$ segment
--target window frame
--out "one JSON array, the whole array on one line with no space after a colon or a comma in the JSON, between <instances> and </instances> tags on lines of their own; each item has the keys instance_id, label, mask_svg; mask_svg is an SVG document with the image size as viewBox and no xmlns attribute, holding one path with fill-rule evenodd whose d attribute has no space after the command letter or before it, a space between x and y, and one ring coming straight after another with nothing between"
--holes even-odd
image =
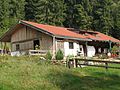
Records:
<instances>
[{"instance_id":1,"label":"window frame","mask_svg":"<svg viewBox=\"0 0 120 90\"><path fill-rule=\"evenodd\" d=\"M69 49L74 49L74 43L73 42L69 42Z\"/></svg>"},{"instance_id":2,"label":"window frame","mask_svg":"<svg viewBox=\"0 0 120 90\"><path fill-rule=\"evenodd\" d=\"M20 44L16 44L16 51L19 51L20 49Z\"/></svg>"}]
</instances>

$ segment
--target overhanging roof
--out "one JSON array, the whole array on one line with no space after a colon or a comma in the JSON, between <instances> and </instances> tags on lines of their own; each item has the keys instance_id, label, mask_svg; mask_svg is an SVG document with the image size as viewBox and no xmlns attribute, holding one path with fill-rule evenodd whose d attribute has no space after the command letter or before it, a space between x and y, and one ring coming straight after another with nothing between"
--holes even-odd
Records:
<instances>
[{"instance_id":1,"label":"overhanging roof","mask_svg":"<svg viewBox=\"0 0 120 90\"><path fill-rule=\"evenodd\" d=\"M13 32L17 30L17 28L18 28L22 25L24 25L32 28L39 31L49 35L61 38L70 39L78 40L85 41L90 41L92 40L88 39L84 36L80 34L78 34L74 32L67 30L67 28L54 26L41 24L36 23L27 21L20 20L22 21L18 21L20 22L17 24L5 33L0 39L0 41L5 42L10 42L11 40L11 34L12 36Z\"/></svg>"}]
</instances>

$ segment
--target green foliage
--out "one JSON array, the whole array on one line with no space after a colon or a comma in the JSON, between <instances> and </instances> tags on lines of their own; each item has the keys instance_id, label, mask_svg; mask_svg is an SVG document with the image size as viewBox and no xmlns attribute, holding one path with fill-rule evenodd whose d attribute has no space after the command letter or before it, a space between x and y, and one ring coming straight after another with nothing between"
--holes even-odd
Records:
<instances>
[{"instance_id":1,"label":"green foliage","mask_svg":"<svg viewBox=\"0 0 120 90\"><path fill-rule=\"evenodd\" d=\"M0 0L0 35L1 35L6 32L9 28L19 20L22 19L30 21L34 21L40 23L54 25L59 26L63 26L71 28L83 29L96 30L103 33L110 35L116 38L120 39L120 1L118 0Z\"/></svg>"},{"instance_id":2,"label":"green foliage","mask_svg":"<svg viewBox=\"0 0 120 90\"><path fill-rule=\"evenodd\" d=\"M63 17L64 15L64 6L65 8L63 0L26 0L25 11L26 11L25 14L26 12L25 16L26 20L30 20L35 21L41 23L53 25L57 25L61 26L64 19Z\"/></svg>"},{"instance_id":3,"label":"green foliage","mask_svg":"<svg viewBox=\"0 0 120 90\"><path fill-rule=\"evenodd\" d=\"M56 60L62 60L64 57L62 50L59 49L56 54L55 56Z\"/></svg>"},{"instance_id":4,"label":"green foliage","mask_svg":"<svg viewBox=\"0 0 120 90\"><path fill-rule=\"evenodd\" d=\"M91 25L91 19L90 15L89 17L87 13L81 4L77 4L76 6L75 4L76 11L77 13L75 15L76 21L74 22L78 25L75 25L79 27L77 28L84 29L90 29Z\"/></svg>"},{"instance_id":5,"label":"green foliage","mask_svg":"<svg viewBox=\"0 0 120 90\"><path fill-rule=\"evenodd\" d=\"M111 52L114 54L116 54L117 51L118 53L119 47L115 45L114 45Z\"/></svg>"},{"instance_id":6,"label":"green foliage","mask_svg":"<svg viewBox=\"0 0 120 90\"><path fill-rule=\"evenodd\" d=\"M6 56L6 59L4 56L4 62L0 63L0 90L79 90L117 90L115 89L120 90L120 70L112 69L108 69L107 71L103 68L99 68L87 67L81 68L83 69L77 68L69 69L65 67L60 65L56 65L46 64L42 62L36 62L40 58L37 56L30 56L32 57L26 56L18 57L14 57ZM0 55L0 62L3 59L2 55L1 57Z\"/></svg>"},{"instance_id":7,"label":"green foliage","mask_svg":"<svg viewBox=\"0 0 120 90\"><path fill-rule=\"evenodd\" d=\"M101 56L100 54L98 58L101 59L108 59L108 56L105 54L101 54Z\"/></svg>"},{"instance_id":8,"label":"green foliage","mask_svg":"<svg viewBox=\"0 0 120 90\"><path fill-rule=\"evenodd\" d=\"M74 55L68 55L66 59L67 61L72 58L74 58Z\"/></svg>"},{"instance_id":9,"label":"green foliage","mask_svg":"<svg viewBox=\"0 0 120 90\"><path fill-rule=\"evenodd\" d=\"M46 58L47 60L51 60L52 59L52 55L49 50L46 54Z\"/></svg>"}]
</instances>

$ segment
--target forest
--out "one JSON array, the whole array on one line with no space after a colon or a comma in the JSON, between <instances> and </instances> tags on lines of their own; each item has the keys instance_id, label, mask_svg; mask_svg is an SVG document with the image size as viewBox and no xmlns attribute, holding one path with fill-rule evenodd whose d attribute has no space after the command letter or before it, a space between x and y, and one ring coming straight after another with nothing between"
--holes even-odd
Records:
<instances>
[{"instance_id":1,"label":"forest","mask_svg":"<svg viewBox=\"0 0 120 90\"><path fill-rule=\"evenodd\" d=\"M69 28L74 28L82 30L89 30L98 31L114 37L118 39L120 39L120 0L0 0L0 35L1 35L11 28L14 25L20 20L24 20L37 22L40 23L53 25L57 26L61 26Z\"/></svg>"}]
</instances>

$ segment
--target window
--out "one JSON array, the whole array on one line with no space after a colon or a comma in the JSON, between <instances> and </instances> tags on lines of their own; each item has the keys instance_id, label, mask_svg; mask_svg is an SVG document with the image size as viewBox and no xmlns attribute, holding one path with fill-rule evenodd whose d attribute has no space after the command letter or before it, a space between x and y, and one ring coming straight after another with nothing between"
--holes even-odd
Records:
<instances>
[{"instance_id":1,"label":"window","mask_svg":"<svg viewBox=\"0 0 120 90\"><path fill-rule=\"evenodd\" d=\"M16 44L16 51L20 50L20 45L18 44Z\"/></svg>"},{"instance_id":2,"label":"window","mask_svg":"<svg viewBox=\"0 0 120 90\"><path fill-rule=\"evenodd\" d=\"M40 41L38 40L34 40L34 50L39 49L40 49Z\"/></svg>"},{"instance_id":3,"label":"window","mask_svg":"<svg viewBox=\"0 0 120 90\"><path fill-rule=\"evenodd\" d=\"M74 47L73 42L69 42L69 49L74 49Z\"/></svg>"},{"instance_id":4,"label":"window","mask_svg":"<svg viewBox=\"0 0 120 90\"><path fill-rule=\"evenodd\" d=\"M82 48L80 46L80 51L82 51Z\"/></svg>"}]
</instances>

